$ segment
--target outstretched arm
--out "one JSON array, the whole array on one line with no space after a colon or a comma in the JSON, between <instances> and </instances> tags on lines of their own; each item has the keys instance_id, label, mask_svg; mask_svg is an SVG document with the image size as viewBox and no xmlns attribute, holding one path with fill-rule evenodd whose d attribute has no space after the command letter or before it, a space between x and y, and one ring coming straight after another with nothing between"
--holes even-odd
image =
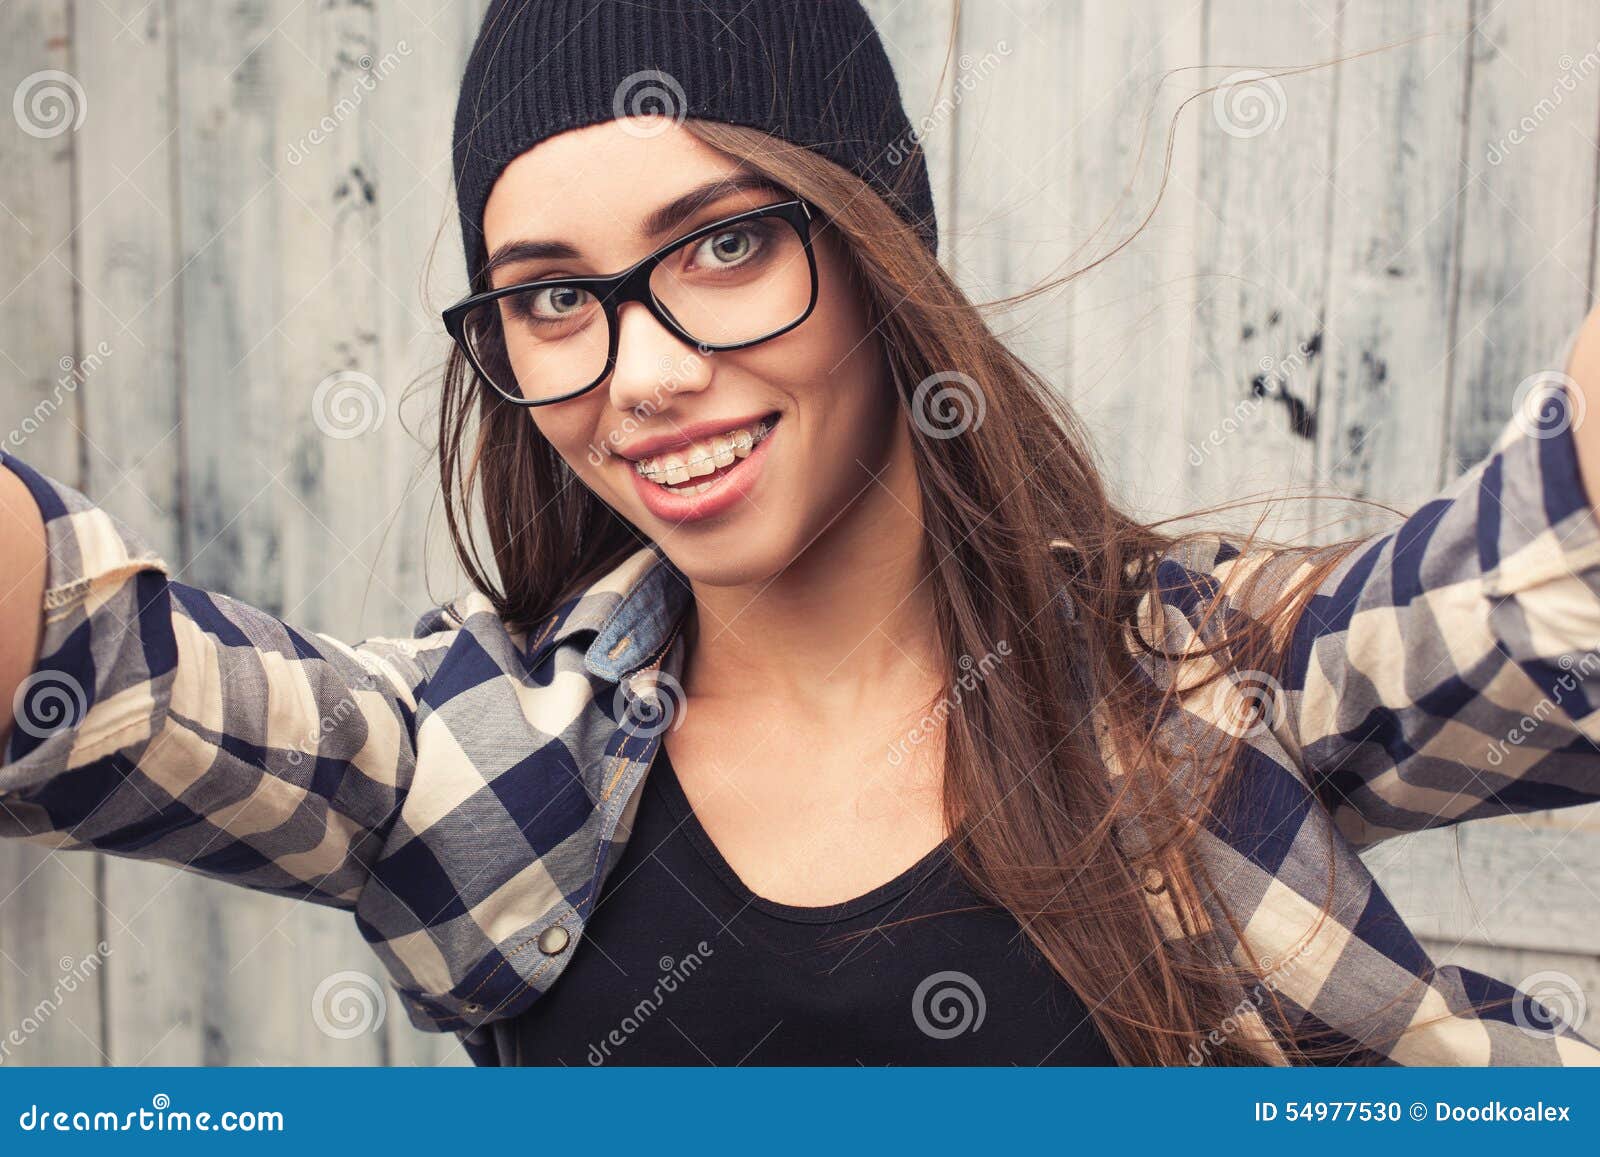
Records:
<instances>
[{"instance_id":1,"label":"outstretched arm","mask_svg":"<svg viewBox=\"0 0 1600 1157\"><path fill-rule=\"evenodd\" d=\"M236 599L179 582L139 535L79 493L0 452L0 660L0 712L8 735L0 749L0 835L33 838L60 849L82 848L169 863L255 888L343 907L354 907L410 786L415 760L413 725L430 646L448 645L448 631L426 641L379 638L352 644L297 628Z\"/></svg>"},{"instance_id":2,"label":"outstretched arm","mask_svg":"<svg viewBox=\"0 0 1600 1157\"><path fill-rule=\"evenodd\" d=\"M1313 553L1197 544L1173 585L1176 601L1162 609L1167 629L1218 631L1236 615L1272 622L1283 592L1314 579L1317 586L1279 647L1282 661L1272 673L1243 672L1239 692L1199 693L1189 710L1241 718L1233 698L1268 699L1263 721L1303 771L1347 839L1358 848L1401 833L1489 816L1600 802L1600 511L1600 318L1589 317L1557 359L1576 385L1565 385L1545 367L1504 388L1510 416L1486 455L1392 530ZM1186 607L1209 607L1211 601L1183 594L1189 589L1220 594L1226 613L1203 615Z\"/></svg>"}]
</instances>

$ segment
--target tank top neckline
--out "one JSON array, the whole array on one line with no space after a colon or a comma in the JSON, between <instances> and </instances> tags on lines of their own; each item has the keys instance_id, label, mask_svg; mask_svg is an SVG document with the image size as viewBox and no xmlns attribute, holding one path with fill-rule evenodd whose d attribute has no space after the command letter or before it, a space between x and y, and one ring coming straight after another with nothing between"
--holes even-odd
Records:
<instances>
[{"instance_id":1,"label":"tank top neckline","mask_svg":"<svg viewBox=\"0 0 1600 1157\"><path fill-rule=\"evenodd\" d=\"M727 861L697 817L678 778L663 741L659 745L647 782L655 782L672 814L704 861L739 901L776 919L798 924L829 924L857 917L900 898L943 866L953 854L948 839L942 840L912 865L891 879L851 899L828 905L817 906L795 905L765 898L751 890Z\"/></svg>"}]
</instances>

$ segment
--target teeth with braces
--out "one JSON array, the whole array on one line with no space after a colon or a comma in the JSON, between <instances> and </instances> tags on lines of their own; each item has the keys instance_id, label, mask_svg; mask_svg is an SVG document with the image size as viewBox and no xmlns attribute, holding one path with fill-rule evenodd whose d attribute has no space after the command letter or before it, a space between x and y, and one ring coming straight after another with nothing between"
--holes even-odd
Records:
<instances>
[{"instance_id":1,"label":"teeth with braces","mask_svg":"<svg viewBox=\"0 0 1600 1157\"><path fill-rule=\"evenodd\" d=\"M708 475L745 457L769 434L775 422L770 419L764 419L754 425L724 432L711 438L695 442L682 450L642 459L635 462L635 469L641 477L683 494L704 492L714 484L710 481L687 485L692 479Z\"/></svg>"}]
</instances>

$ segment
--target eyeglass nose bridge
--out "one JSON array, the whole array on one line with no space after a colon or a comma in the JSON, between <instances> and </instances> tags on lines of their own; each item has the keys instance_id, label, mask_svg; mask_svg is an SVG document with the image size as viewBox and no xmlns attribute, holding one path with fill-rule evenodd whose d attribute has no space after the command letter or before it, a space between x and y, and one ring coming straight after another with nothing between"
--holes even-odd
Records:
<instances>
[{"instance_id":1,"label":"eyeglass nose bridge","mask_svg":"<svg viewBox=\"0 0 1600 1157\"><path fill-rule=\"evenodd\" d=\"M711 349L687 331L665 305L657 299L651 289L651 279L663 256L657 253L613 278L612 284L599 295L600 305L606 315L609 327L608 375L614 371L620 347L620 306L635 301L644 306L655 320L680 340L704 352Z\"/></svg>"}]
</instances>

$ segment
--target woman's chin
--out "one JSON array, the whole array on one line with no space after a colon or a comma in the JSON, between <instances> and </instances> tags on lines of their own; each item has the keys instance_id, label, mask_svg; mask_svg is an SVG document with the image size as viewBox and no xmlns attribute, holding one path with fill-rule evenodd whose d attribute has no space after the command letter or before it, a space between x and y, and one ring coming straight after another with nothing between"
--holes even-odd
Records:
<instances>
[{"instance_id":1,"label":"woman's chin","mask_svg":"<svg viewBox=\"0 0 1600 1157\"><path fill-rule=\"evenodd\" d=\"M764 585L781 574L786 564L781 560L767 557L765 553L748 550L732 553L698 545L683 549L669 539L662 544L663 551L676 568L697 586L709 588L732 588Z\"/></svg>"}]
</instances>

